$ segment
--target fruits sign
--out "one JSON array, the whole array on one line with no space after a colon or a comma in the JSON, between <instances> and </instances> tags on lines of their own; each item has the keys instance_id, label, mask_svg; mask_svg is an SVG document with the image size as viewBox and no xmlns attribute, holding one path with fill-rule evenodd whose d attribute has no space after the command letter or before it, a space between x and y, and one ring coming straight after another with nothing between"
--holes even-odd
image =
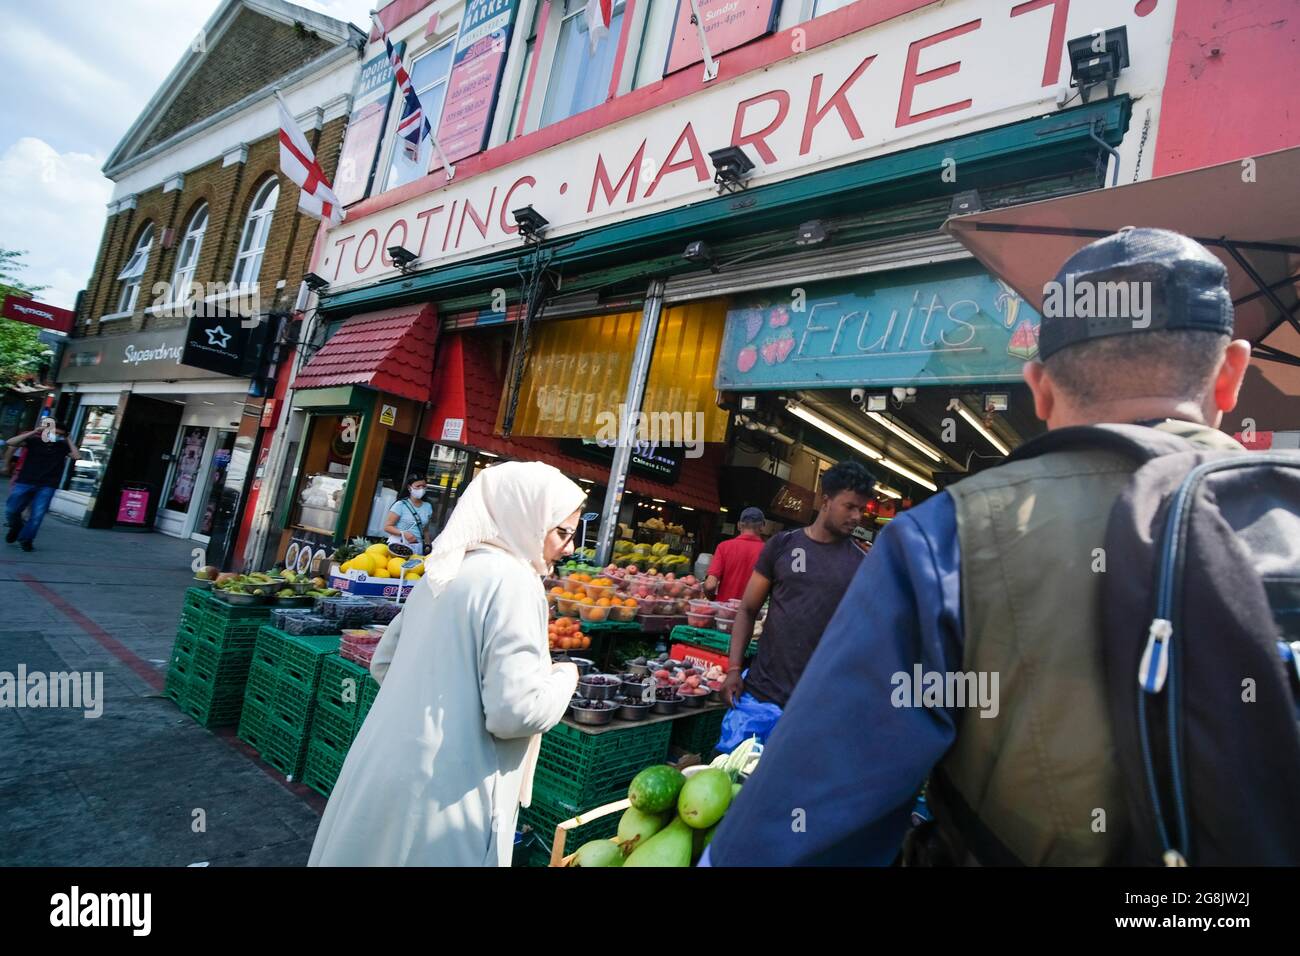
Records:
<instances>
[{"instance_id":1,"label":"fruits sign","mask_svg":"<svg viewBox=\"0 0 1300 956\"><path fill-rule=\"evenodd\" d=\"M1023 362L1037 355L1039 316L1012 291L968 262L811 284L738 297L728 313L715 384L720 390L877 386L1008 382L1019 381Z\"/></svg>"}]
</instances>

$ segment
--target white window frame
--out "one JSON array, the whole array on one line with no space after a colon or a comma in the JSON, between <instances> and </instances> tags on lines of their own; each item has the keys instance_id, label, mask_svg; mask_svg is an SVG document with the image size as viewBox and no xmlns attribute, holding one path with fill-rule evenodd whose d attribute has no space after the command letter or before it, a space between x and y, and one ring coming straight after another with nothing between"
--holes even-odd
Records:
<instances>
[{"instance_id":1,"label":"white window frame","mask_svg":"<svg viewBox=\"0 0 1300 956\"><path fill-rule=\"evenodd\" d=\"M196 273L203 242L210 219L209 203L203 202L191 214L185 231L179 242L176 263L171 281L170 298L173 304L184 301L184 294ZM187 245L193 239L192 255L187 263L184 258ZM201 215L202 224L195 226Z\"/></svg>"},{"instance_id":2,"label":"white window frame","mask_svg":"<svg viewBox=\"0 0 1300 956\"><path fill-rule=\"evenodd\" d=\"M148 222L141 230L132 251L117 278L123 285L119 294L118 307L112 317L133 314L138 301L140 289L151 253L155 232L154 222Z\"/></svg>"},{"instance_id":3,"label":"white window frame","mask_svg":"<svg viewBox=\"0 0 1300 956\"><path fill-rule=\"evenodd\" d=\"M400 147L397 135L397 128L404 105L400 88L394 86L392 104L390 108L389 126L384 133L388 144L384 152L382 170L379 180L381 192L385 192L392 188L399 188L400 184L389 188L388 183L394 160ZM459 35L458 24L447 33L442 33L420 48L419 53L412 53L409 47L404 57L409 75L414 75L414 66L416 61L433 54L445 46L454 44ZM437 119L428 114L432 135L436 136L446 95L445 90ZM448 71L441 83L449 85L453 63L449 62ZM422 110L425 103L418 88L415 93L421 97ZM434 83L426 87L426 91L439 84ZM421 175L428 175L427 168ZM454 62L454 48L451 56ZM431 155L430 164L435 160Z\"/></svg>"},{"instance_id":4,"label":"white window frame","mask_svg":"<svg viewBox=\"0 0 1300 956\"><path fill-rule=\"evenodd\" d=\"M258 281L279 195L280 182L277 176L270 176L257 188L240 231L240 245L232 272L231 286L240 290L252 288ZM239 279L242 265L250 260L253 264L243 280Z\"/></svg>"},{"instance_id":5,"label":"white window frame","mask_svg":"<svg viewBox=\"0 0 1300 956\"><path fill-rule=\"evenodd\" d=\"M556 53L564 21L572 17L583 15L585 6L569 14L564 13L564 0L552 0L548 18L545 27L545 35L541 51L535 50L537 84L532 91L524 128L524 136L541 128L541 118L547 98ZM645 24L643 17L634 14L629 28L628 49L639 48ZM628 71L635 69L635 57L625 57L617 87L617 95L622 95L627 90L626 79ZM619 35L611 31L606 42L619 43ZM624 3L624 16L626 25L626 0L615 0L614 6ZM526 85L527 79L526 75L520 82Z\"/></svg>"}]
</instances>

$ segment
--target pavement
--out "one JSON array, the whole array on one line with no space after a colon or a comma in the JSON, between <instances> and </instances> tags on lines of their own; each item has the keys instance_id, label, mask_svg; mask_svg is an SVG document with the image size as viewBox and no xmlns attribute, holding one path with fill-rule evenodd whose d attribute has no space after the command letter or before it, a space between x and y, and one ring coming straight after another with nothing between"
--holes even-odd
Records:
<instances>
[{"instance_id":1,"label":"pavement","mask_svg":"<svg viewBox=\"0 0 1300 956\"><path fill-rule=\"evenodd\" d=\"M0 541L0 685L23 666L28 675L75 671L103 675L102 716L87 718L85 708L17 707L0 700L0 866L168 866L211 865L304 866L325 800L259 761L254 751L235 738L233 729L204 730L161 694L197 542L151 533L88 529L50 514L44 523L31 554ZM8 482L0 479L0 498L7 497Z\"/></svg>"}]
</instances>

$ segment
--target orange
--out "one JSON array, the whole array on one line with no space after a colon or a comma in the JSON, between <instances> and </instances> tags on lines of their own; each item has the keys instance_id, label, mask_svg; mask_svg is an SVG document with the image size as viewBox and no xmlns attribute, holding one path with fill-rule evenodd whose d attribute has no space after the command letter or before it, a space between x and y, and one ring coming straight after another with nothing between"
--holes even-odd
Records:
<instances>
[{"instance_id":1,"label":"orange","mask_svg":"<svg viewBox=\"0 0 1300 956\"><path fill-rule=\"evenodd\" d=\"M611 603L610 599L602 597L603 598L598 599L597 604L598 606L609 607Z\"/></svg>"}]
</instances>

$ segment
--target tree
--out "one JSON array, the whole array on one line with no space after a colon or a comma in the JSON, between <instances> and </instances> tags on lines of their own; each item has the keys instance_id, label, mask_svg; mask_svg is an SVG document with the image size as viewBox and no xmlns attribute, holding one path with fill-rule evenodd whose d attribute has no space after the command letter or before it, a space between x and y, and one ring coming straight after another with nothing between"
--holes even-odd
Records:
<instances>
[{"instance_id":1,"label":"tree","mask_svg":"<svg viewBox=\"0 0 1300 956\"><path fill-rule=\"evenodd\" d=\"M37 327L7 319L0 319L0 390L36 373L48 348L39 338L40 331ZM19 260L24 252L0 248L0 301L10 296L31 297L45 286L29 286L18 279L16 273L26 266Z\"/></svg>"}]
</instances>

